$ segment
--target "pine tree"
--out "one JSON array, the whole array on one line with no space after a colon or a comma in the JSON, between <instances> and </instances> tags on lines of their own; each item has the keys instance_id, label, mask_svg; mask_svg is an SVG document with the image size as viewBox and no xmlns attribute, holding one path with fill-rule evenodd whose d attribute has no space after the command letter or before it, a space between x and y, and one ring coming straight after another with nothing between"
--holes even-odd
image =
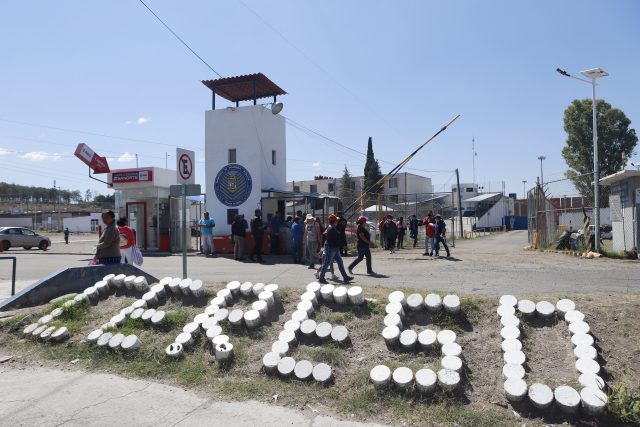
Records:
<instances>
[{"instance_id":1,"label":"pine tree","mask_svg":"<svg viewBox=\"0 0 640 427\"><path fill-rule=\"evenodd\" d=\"M339 194L340 200L344 210L351 205L355 199L355 183L352 178L351 174L346 165L345 165L342 176L340 182L340 189Z\"/></svg>"},{"instance_id":2,"label":"pine tree","mask_svg":"<svg viewBox=\"0 0 640 427\"><path fill-rule=\"evenodd\" d=\"M374 200L373 196L378 194L383 189L375 184L381 179L382 175L378 161L375 159L372 144L372 138L369 136L368 143L366 161L364 169L364 182L363 191L371 188L365 200Z\"/></svg>"}]
</instances>

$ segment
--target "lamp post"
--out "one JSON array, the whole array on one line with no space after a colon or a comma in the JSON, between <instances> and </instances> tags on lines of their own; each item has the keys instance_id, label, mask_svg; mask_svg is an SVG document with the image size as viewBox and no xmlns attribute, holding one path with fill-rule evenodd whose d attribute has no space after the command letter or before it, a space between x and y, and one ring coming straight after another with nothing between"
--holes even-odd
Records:
<instances>
[{"instance_id":1,"label":"lamp post","mask_svg":"<svg viewBox=\"0 0 640 427\"><path fill-rule=\"evenodd\" d=\"M524 180L522 181L523 185L523 199L526 199L526 186L527 180Z\"/></svg>"},{"instance_id":2,"label":"lamp post","mask_svg":"<svg viewBox=\"0 0 640 427\"><path fill-rule=\"evenodd\" d=\"M543 168L543 160L546 160L546 157L542 155L538 157L538 160L540 160L540 166L541 172L540 176L541 186L544 187Z\"/></svg>"},{"instance_id":3,"label":"lamp post","mask_svg":"<svg viewBox=\"0 0 640 427\"><path fill-rule=\"evenodd\" d=\"M597 130L596 97L596 79L610 75L600 68L594 68L579 72L590 80L582 79L571 75L565 71L558 68L556 71L562 75L576 79L591 84L592 88L592 97L593 131L592 129L594 150L593 158L594 166L594 226L596 233L595 240L595 252L600 252L600 218L599 181L598 139Z\"/></svg>"}]
</instances>

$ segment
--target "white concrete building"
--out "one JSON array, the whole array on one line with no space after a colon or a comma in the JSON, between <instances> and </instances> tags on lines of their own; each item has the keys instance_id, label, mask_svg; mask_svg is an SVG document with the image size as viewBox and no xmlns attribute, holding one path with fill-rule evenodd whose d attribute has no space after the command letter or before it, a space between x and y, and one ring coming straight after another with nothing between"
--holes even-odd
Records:
<instances>
[{"instance_id":1,"label":"white concrete building","mask_svg":"<svg viewBox=\"0 0 640 427\"><path fill-rule=\"evenodd\" d=\"M383 196L393 196L409 194L427 194L433 192L433 188L431 178L404 172L396 175L385 184L383 191ZM295 181L287 182L287 190L290 191L315 193L333 195L339 196L342 188L341 178L337 177L317 177L312 180ZM363 176L351 177L354 185L352 189L357 198L363 190L364 180Z\"/></svg>"},{"instance_id":2,"label":"white concrete building","mask_svg":"<svg viewBox=\"0 0 640 427\"><path fill-rule=\"evenodd\" d=\"M455 196L456 191L460 191L460 197L462 204L462 211L471 211L475 210L476 202L465 203L467 199L473 198L479 195L478 190L478 185L474 183L460 183L459 188L455 183L452 187L452 192ZM453 205L456 210L458 207L458 198L454 196Z\"/></svg>"},{"instance_id":3,"label":"white concrete building","mask_svg":"<svg viewBox=\"0 0 640 427\"><path fill-rule=\"evenodd\" d=\"M63 228L68 228L71 233L92 233L97 232L99 225L102 224L101 217L101 211L96 213L90 213L85 216L76 216L69 218L63 218Z\"/></svg>"},{"instance_id":4,"label":"white concrete building","mask_svg":"<svg viewBox=\"0 0 640 427\"><path fill-rule=\"evenodd\" d=\"M286 192L286 145L285 118L263 105L257 105L257 99L282 95L287 93L260 73L258 74L205 81L203 83L213 91L212 109L205 112L205 135L206 199L206 208L216 223L214 235L229 235L231 231L231 224L236 214L244 214L247 220L251 219L256 209L262 209L265 214L278 211L285 212L285 199L275 197L279 192ZM231 106L215 109L215 95L236 103L235 107ZM253 101L253 105L239 106L240 101Z\"/></svg>"},{"instance_id":5,"label":"white concrete building","mask_svg":"<svg viewBox=\"0 0 640 427\"><path fill-rule=\"evenodd\" d=\"M600 179L601 185L606 186L610 186L610 194L609 198L610 210L610 215L612 230L612 242L614 251L629 251L634 248L638 251L640 244L640 215L638 215L640 208L640 170L625 170ZM601 224L606 224L604 223L601 218Z\"/></svg>"}]
</instances>

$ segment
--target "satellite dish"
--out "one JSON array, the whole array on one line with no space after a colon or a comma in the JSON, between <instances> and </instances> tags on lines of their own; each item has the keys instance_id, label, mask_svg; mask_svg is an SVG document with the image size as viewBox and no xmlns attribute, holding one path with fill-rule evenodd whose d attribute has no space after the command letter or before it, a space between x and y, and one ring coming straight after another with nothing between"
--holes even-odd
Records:
<instances>
[{"instance_id":1,"label":"satellite dish","mask_svg":"<svg viewBox=\"0 0 640 427\"><path fill-rule=\"evenodd\" d=\"M282 111L283 107L283 103L281 102L276 102L271 104L271 111L273 115L277 115L278 114Z\"/></svg>"}]
</instances>

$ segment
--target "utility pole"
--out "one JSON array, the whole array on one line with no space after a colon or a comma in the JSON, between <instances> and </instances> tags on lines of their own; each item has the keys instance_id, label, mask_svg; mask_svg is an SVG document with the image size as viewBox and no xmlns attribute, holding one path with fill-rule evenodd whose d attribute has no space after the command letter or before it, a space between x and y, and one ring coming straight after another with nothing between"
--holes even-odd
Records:
<instances>
[{"instance_id":1,"label":"utility pole","mask_svg":"<svg viewBox=\"0 0 640 427\"><path fill-rule=\"evenodd\" d=\"M168 169L168 152L165 152L165 169Z\"/></svg>"},{"instance_id":2,"label":"utility pole","mask_svg":"<svg viewBox=\"0 0 640 427\"><path fill-rule=\"evenodd\" d=\"M526 199L526 186L527 180L523 180L522 183L523 181L523 199Z\"/></svg>"},{"instance_id":3,"label":"utility pole","mask_svg":"<svg viewBox=\"0 0 640 427\"><path fill-rule=\"evenodd\" d=\"M460 237L464 239L463 224L463 219L461 205L461 191L460 187L459 172L457 168L455 171L456 173L457 191L458 211L460 227Z\"/></svg>"},{"instance_id":4,"label":"utility pole","mask_svg":"<svg viewBox=\"0 0 640 427\"><path fill-rule=\"evenodd\" d=\"M541 173L540 178L541 186L544 187L543 168L543 160L547 159L546 158L546 157L542 155L538 157L538 160L540 160L540 167Z\"/></svg>"},{"instance_id":5,"label":"utility pole","mask_svg":"<svg viewBox=\"0 0 640 427\"><path fill-rule=\"evenodd\" d=\"M472 139L473 163L473 182L475 185L476 181L476 175L475 162L475 158L477 154L475 150L475 140L473 136L472 135Z\"/></svg>"},{"instance_id":6,"label":"utility pole","mask_svg":"<svg viewBox=\"0 0 640 427\"><path fill-rule=\"evenodd\" d=\"M136 162L136 168L140 167L138 165L138 155L136 152L135 156Z\"/></svg>"}]
</instances>

